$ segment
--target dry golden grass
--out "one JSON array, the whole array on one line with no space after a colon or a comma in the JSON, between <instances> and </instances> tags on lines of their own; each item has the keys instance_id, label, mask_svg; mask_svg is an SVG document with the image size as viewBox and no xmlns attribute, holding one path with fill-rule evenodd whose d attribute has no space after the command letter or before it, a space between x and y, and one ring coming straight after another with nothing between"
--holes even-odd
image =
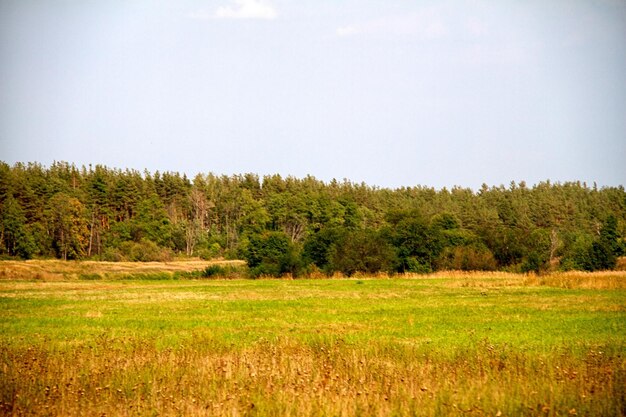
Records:
<instances>
[{"instance_id":1,"label":"dry golden grass","mask_svg":"<svg viewBox=\"0 0 626 417\"><path fill-rule=\"evenodd\" d=\"M476 287L480 288L499 287L521 287L546 286L559 288L602 289L606 290L617 289L626 289L626 271L607 271L587 272L579 271L555 272L537 275L533 273L522 274L503 272L463 271L443 271L427 275L424 277L446 279L446 285L453 287Z\"/></svg>"},{"instance_id":2,"label":"dry golden grass","mask_svg":"<svg viewBox=\"0 0 626 417\"><path fill-rule=\"evenodd\" d=\"M211 265L243 265L244 261L216 261L190 260L163 262L120 262L86 261L40 260L17 261L6 260L0 262L0 280L37 280L50 281L75 280L86 274L96 274L102 277L114 278L118 276L133 274L140 274L186 272L201 270Z\"/></svg>"},{"instance_id":3,"label":"dry golden grass","mask_svg":"<svg viewBox=\"0 0 626 417\"><path fill-rule=\"evenodd\" d=\"M544 275L528 275L524 280L524 285L529 286L547 286L561 288L600 289L606 290L617 289L626 289L626 271L609 271L593 272L570 271L566 272L561 272Z\"/></svg>"},{"instance_id":4,"label":"dry golden grass","mask_svg":"<svg viewBox=\"0 0 626 417\"><path fill-rule=\"evenodd\" d=\"M195 346L161 350L144 341L114 341L103 337L98 346L81 346L68 351L53 351L35 348L1 350L4 381L0 382L0 415L104 415L223 416L341 416L364 415L370 416L449 415L481 416L510 415L549 416L587 414L591 411L606 415L619 415L619 404L623 404L624 377L616 378L613 371L625 367L619 356L592 350L581 361L562 354L558 359L535 357L484 342L472 353L445 358L420 354L409 347L388 350L382 345L360 348L346 346L340 341L333 343L304 344L282 339L272 342L262 340L249 348L232 350L217 346L210 340L195 340Z\"/></svg>"}]
</instances>

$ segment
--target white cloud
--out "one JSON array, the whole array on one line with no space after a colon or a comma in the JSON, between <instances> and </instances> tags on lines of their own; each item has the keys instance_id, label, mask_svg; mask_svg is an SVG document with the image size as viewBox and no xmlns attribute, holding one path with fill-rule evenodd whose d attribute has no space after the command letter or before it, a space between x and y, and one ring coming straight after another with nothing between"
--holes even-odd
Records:
<instances>
[{"instance_id":1,"label":"white cloud","mask_svg":"<svg viewBox=\"0 0 626 417\"><path fill-rule=\"evenodd\" d=\"M214 16L216 18L245 19L275 19L278 15L275 8L265 0L233 0L233 5L220 7L215 11Z\"/></svg>"}]
</instances>

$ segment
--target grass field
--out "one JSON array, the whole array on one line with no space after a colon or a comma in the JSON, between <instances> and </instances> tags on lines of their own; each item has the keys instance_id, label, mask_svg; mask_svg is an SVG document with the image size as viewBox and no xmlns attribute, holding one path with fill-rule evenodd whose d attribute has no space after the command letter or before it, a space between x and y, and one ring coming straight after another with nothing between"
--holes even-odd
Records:
<instances>
[{"instance_id":1,"label":"grass field","mask_svg":"<svg viewBox=\"0 0 626 417\"><path fill-rule=\"evenodd\" d=\"M439 415L480 416L626 416L626 273L596 274L566 274L540 277L493 273L485 274L442 273L423 277L383 279L256 280L139 280L117 279L79 280L80 274L61 280L22 275L0 280L0 415L137 415L380 416Z\"/></svg>"}]
</instances>

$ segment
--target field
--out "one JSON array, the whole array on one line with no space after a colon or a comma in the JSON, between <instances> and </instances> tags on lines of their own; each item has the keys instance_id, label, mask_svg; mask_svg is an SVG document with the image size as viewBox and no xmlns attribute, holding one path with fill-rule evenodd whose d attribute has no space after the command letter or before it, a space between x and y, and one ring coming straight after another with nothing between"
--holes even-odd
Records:
<instances>
[{"instance_id":1,"label":"field","mask_svg":"<svg viewBox=\"0 0 626 417\"><path fill-rule=\"evenodd\" d=\"M537 276L490 273L453 273L414 277L295 280L166 280L155 264L150 271L160 280L141 279L126 270L115 274L86 267L86 272L68 272L62 264L56 275L33 275L25 270L16 274L14 265L0 263L0 322L0 415L215 416L410 416L454 415L463 416L626 416L626 272ZM205 265L175 267L185 271Z\"/></svg>"},{"instance_id":2,"label":"field","mask_svg":"<svg viewBox=\"0 0 626 417\"><path fill-rule=\"evenodd\" d=\"M127 280L138 279L173 279L176 275L201 270L211 265L234 266L243 264L243 261L212 261L193 260L162 262L118 262L84 261L38 260L31 260L27 261L0 261L0 280L8 280L15 279L19 280L28 279L44 281L80 280L121 279Z\"/></svg>"}]
</instances>

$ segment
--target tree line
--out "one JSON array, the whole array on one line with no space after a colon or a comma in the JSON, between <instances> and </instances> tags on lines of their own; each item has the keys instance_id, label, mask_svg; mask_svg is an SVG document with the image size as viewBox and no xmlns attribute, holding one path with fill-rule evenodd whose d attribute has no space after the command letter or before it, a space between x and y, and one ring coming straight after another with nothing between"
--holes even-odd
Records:
<instances>
[{"instance_id":1,"label":"tree line","mask_svg":"<svg viewBox=\"0 0 626 417\"><path fill-rule=\"evenodd\" d=\"M427 272L446 269L477 270L542 271L560 269L594 270L615 268L618 257L624 255L626 231L626 194L623 186L599 188L578 182L554 183L547 181L529 187L523 182L490 187L484 184L478 191L460 187L437 189L421 186L392 189L374 187L345 180L324 182L310 176L299 178L250 174L234 175L197 174L193 179L175 172L154 172L117 169L99 165L80 168L66 162L54 162L49 168L37 163L0 164L0 256L7 257L147 261L166 260L176 256L246 259L251 275L299 275L316 271L326 273Z\"/></svg>"}]
</instances>

